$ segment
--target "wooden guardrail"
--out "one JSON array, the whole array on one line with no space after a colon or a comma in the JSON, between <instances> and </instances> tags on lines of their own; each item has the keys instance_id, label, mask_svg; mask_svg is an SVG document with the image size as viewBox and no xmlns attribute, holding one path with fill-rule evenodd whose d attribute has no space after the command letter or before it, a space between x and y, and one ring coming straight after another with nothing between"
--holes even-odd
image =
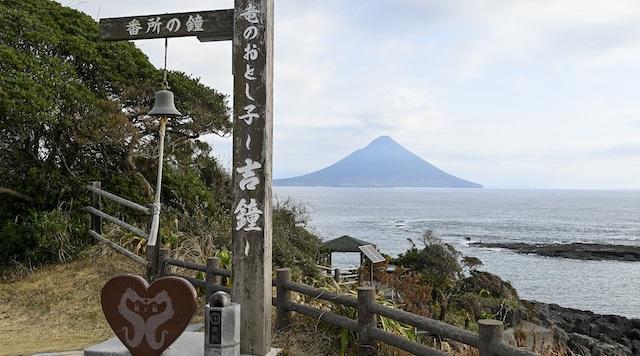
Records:
<instances>
[{"instance_id":1,"label":"wooden guardrail","mask_svg":"<svg viewBox=\"0 0 640 356\"><path fill-rule=\"evenodd\" d=\"M205 301L209 301L211 295L217 291L223 291L231 294L231 289L221 284L223 277L231 278L231 271L221 268L220 260L216 257L211 257L207 259L206 265L187 261L180 260L169 257L169 251L165 249L161 249L159 255L159 265L158 276L176 276L184 278L196 287L200 287L204 289L204 293ZM168 266L174 266L201 272L205 273L205 280L198 279L182 275L170 273Z\"/></svg>"},{"instance_id":2,"label":"wooden guardrail","mask_svg":"<svg viewBox=\"0 0 640 356\"><path fill-rule=\"evenodd\" d=\"M149 235L148 231L151 223L151 217L155 208L151 204L147 207L101 189L101 183L96 181L84 187L91 193L91 204L83 209L91 214L91 227L88 232L90 236L121 254L138 263L147 267L147 279L152 280L160 276L175 275L169 272L169 266L176 266L205 273L206 279L202 280L187 276L177 275L191 282L194 286L204 288L206 301L216 291L221 290L231 293L230 289L221 285L221 277L231 277L231 272L220 268L219 259L215 257L209 258L206 265L170 258L168 250L160 249L162 242L160 234L155 246L147 246L147 252L146 259L109 240L102 236L102 221L107 220L142 238L148 239ZM141 213L149 217L146 231L132 225L102 211L102 198L108 199L116 203Z\"/></svg>"},{"instance_id":3,"label":"wooden guardrail","mask_svg":"<svg viewBox=\"0 0 640 356\"><path fill-rule=\"evenodd\" d=\"M317 263L316 267L321 271L321 275L331 277L338 283L347 285L352 284L357 284L359 279L358 267L340 269L340 268L333 269L330 267L319 265Z\"/></svg>"},{"instance_id":4,"label":"wooden guardrail","mask_svg":"<svg viewBox=\"0 0 640 356\"><path fill-rule=\"evenodd\" d=\"M289 268L277 269L273 284L276 288L276 296L271 299L276 309L276 329L282 329L290 326L290 313L295 312L329 324L356 332L358 339L358 356L376 355L377 343L381 342L416 355L443 356L447 353L377 328L376 314L414 327L444 338L456 341L479 349L481 356L534 356L538 354L505 344L503 340L503 322L496 320L480 320L478 334L446 323L376 303L375 287L357 287L357 298L349 295L343 295L307 285L291 281L291 272ZM232 277L232 271L220 268L219 259L215 257L209 258L206 265L173 259L167 256L168 251L161 250L161 275L175 275L167 273L166 267L170 265L205 272L205 281L192 278L187 278L194 286L205 288L205 298L219 290L230 292L229 288L219 285L222 277ZM292 293L298 293L309 297L356 309L358 317L354 319L304 304L293 302Z\"/></svg>"},{"instance_id":5,"label":"wooden guardrail","mask_svg":"<svg viewBox=\"0 0 640 356\"><path fill-rule=\"evenodd\" d=\"M357 355L376 355L377 342L383 342L408 352L418 355L447 355L441 351L377 328L376 315L380 315L385 317L432 333L479 349L481 356L532 356L537 354L505 344L502 339L503 331L503 323L496 320L479 320L479 334L478 334L435 320L427 318L398 309L375 303L375 287L358 287L358 298L336 294L302 284L291 282L290 277L290 269L286 268L276 270L276 277L274 281L277 288L277 295L274 302L277 309L276 324L277 329L286 328L290 323L289 312L296 312L336 326L357 332L359 346ZM357 320L306 305L294 303L291 297L293 291L310 297L357 309Z\"/></svg>"},{"instance_id":6,"label":"wooden guardrail","mask_svg":"<svg viewBox=\"0 0 640 356\"><path fill-rule=\"evenodd\" d=\"M303 284L292 282L290 278L290 268L276 269L276 277L273 282L277 292L276 297L272 298L272 304L277 308L276 321L276 328L281 329L290 325L290 312L299 313L336 326L356 332L358 339L358 356L376 355L378 341L417 355L447 355L441 351L377 328L376 314L479 349L480 356L534 356L538 354L507 345L503 341L503 323L496 320L480 320L478 334L435 320L375 303L375 287L357 287L357 297L338 294ZM174 275L184 278L197 287L204 288L206 301L217 291L232 292L228 287L221 285L222 277L232 278L231 270L221 269L219 259L215 257L208 258L206 265L170 258L168 249L147 249L147 259L140 257L102 236L102 219L108 220L141 237L147 238L149 233L101 211L101 198L105 198L150 216L154 210L152 206L147 208L101 189L100 182L94 182L85 188L92 193L91 205L85 208L92 216L89 234L97 240L136 262L148 267L149 279L166 275ZM295 292L313 298L356 309L358 315L356 320L324 310L294 302L291 294ZM170 273L168 266L175 266L205 273L205 280ZM357 272L344 274L337 268L333 277L340 281L345 275L349 278L357 277Z\"/></svg>"},{"instance_id":7,"label":"wooden guardrail","mask_svg":"<svg viewBox=\"0 0 640 356\"><path fill-rule=\"evenodd\" d=\"M153 206L146 207L101 189L101 183L97 181L83 187L91 193L91 204L83 209L91 214L91 226L88 232L90 236L130 259L146 267L149 279L157 274L157 252L155 248L148 248L146 259L109 240L102 236L102 224L103 220L107 220L144 239L148 239L149 233L144 230L130 224L102 211L102 198L110 200L116 203L141 213L149 217L148 227L150 224L150 217L153 211Z\"/></svg>"}]
</instances>

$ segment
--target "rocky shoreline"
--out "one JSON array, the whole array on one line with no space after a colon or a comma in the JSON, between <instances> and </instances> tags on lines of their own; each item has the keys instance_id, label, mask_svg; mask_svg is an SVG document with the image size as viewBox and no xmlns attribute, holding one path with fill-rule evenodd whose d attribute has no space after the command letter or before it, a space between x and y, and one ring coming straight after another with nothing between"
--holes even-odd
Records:
<instances>
[{"instance_id":1,"label":"rocky shoreline","mask_svg":"<svg viewBox=\"0 0 640 356\"><path fill-rule=\"evenodd\" d=\"M640 319L631 319L614 315L602 315L591 312L562 307L558 305L532 301L523 301L528 310L527 316L531 321L553 331L555 343L569 347L576 355L605 355L609 356L628 355L640 355Z\"/></svg>"},{"instance_id":2,"label":"rocky shoreline","mask_svg":"<svg viewBox=\"0 0 640 356\"><path fill-rule=\"evenodd\" d=\"M512 250L519 253L526 254L532 254L549 257L557 257L582 260L601 260L624 261L640 261L640 246L617 245L581 243L553 244L538 244L516 243L499 243L471 242L470 246L489 248L502 248Z\"/></svg>"}]
</instances>

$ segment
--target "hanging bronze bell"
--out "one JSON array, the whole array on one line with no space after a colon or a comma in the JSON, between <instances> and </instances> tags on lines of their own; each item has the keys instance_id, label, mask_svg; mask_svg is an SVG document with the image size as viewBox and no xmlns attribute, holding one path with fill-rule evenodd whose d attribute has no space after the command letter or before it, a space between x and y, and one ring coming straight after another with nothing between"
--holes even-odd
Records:
<instances>
[{"instance_id":1,"label":"hanging bronze bell","mask_svg":"<svg viewBox=\"0 0 640 356\"><path fill-rule=\"evenodd\" d=\"M171 91L167 90L160 90L155 93L154 107L149 111L148 115L153 116L160 116L173 117L182 115L175 106L174 99L174 95Z\"/></svg>"}]
</instances>

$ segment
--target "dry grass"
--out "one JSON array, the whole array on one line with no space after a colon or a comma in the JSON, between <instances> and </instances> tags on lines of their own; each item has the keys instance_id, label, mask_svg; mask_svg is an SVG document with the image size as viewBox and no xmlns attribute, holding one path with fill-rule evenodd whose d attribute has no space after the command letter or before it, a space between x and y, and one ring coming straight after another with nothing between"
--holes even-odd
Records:
<instances>
[{"instance_id":1,"label":"dry grass","mask_svg":"<svg viewBox=\"0 0 640 356\"><path fill-rule=\"evenodd\" d=\"M322 324L305 316L299 315L292 315L291 320L291 326L286 329L273 333L273 343L274 347L282 348L284 356L313 356L338 355L338 341L331 333L327 332L326 324Z\"/></svg>"},{"instance_id":2,"label":"dry grass","mask_svg":"<svg viewBox=\"0 0 640 356\"><path fill-rule=\"evenodd\" d=\"M140 267L124 257L111 253L104 255L95 253L89 258L69 263L46 266L20 279L0 284L0 355L28 355L38 352L74 350L81 349L112 336L112 332L103 316L99 300L99 293L104 283L113 276L120 273L143 273Z\"/></svg>"},{"instance_id":3,"label":"dry grass","mask_svg":"<svg viewBox=\"0 0 640 356\"><path fill-rule=\"evenodd\" d=\"M0 356L9 355L30 355L38 352L79 350L113 336L112 332L103 317L99 301L99 293L105 282L113 276L120 273L144 274L140 266L117 254L102 249L96 251L88 258L70 263L47 266L29 273L23 272L21 278L6 282L0 282ZM293 313L291 327L286 330L273 333L273 346L283 348L285 355L308 355L312 356L337 355L340 348L339 330L307 317ZM466 356L477 356L477 350L444 342L437 346L451 355ZM394 355L403 356L409 354L392 347L380 344L379 355ZM565 350L550 350L543 355L556 356L564 356L568 354ZM197 312L192 322L202 321L202 313Z\"/></svg>"}]
</instances>

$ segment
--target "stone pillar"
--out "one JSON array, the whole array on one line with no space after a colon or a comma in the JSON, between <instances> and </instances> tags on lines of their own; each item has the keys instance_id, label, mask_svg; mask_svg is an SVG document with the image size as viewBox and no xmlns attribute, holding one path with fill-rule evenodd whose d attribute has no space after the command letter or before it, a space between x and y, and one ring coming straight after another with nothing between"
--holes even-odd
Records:
<instances>
[{"instance_id":1,"label":"stone pillar","mask_svg":"<svg viewBox=\"0 0 640 356\"><path fill-rule=\"evenodd\" d=\"M239 304L230 302L229 294L223 292L216 292L212 296L208 304L205 305L204 356L240 356L240 331L241 309Z\"/></svg>"}]
</instances>

